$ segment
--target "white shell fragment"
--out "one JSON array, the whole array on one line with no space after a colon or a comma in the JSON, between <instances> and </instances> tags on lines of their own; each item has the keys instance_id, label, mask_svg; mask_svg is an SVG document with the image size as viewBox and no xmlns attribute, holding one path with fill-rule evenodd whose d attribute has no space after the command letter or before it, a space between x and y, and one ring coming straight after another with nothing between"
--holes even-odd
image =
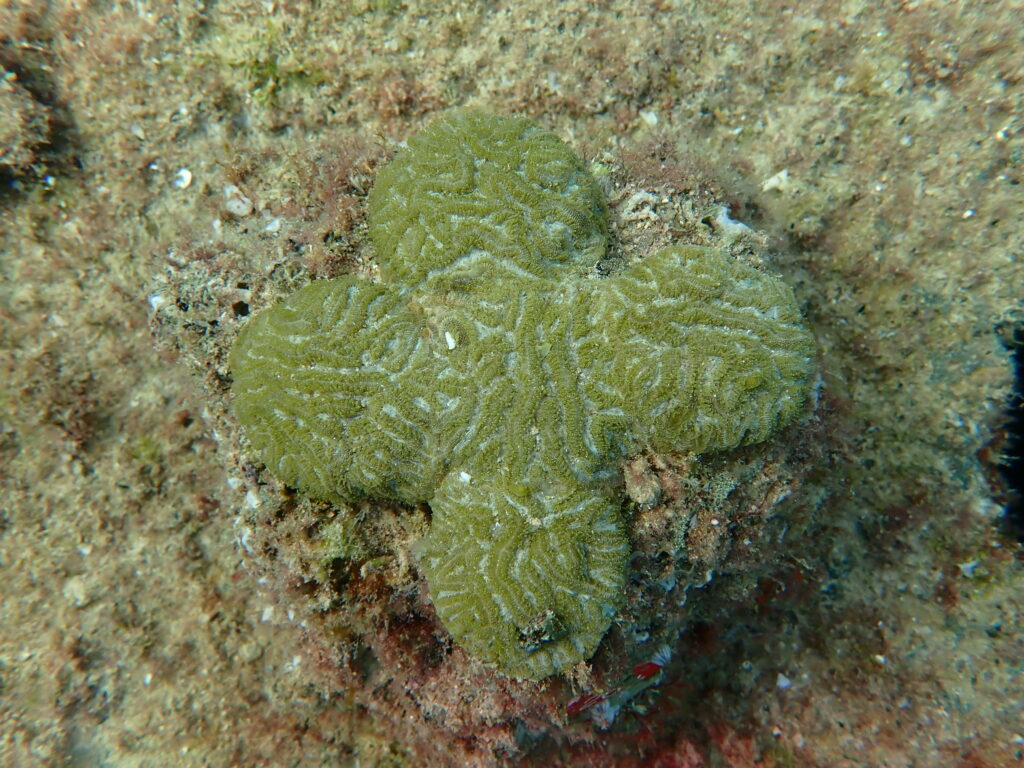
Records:
<instances>
[{"instance_id":1,"label":"white shell fragment","mask_svg":"<svg viewBox=\"0 0 1024 768\"><path fill-rule=\"evenodd\" d=\"M246 196L245 196L237 186L233 184L228 184L223 187L223 192L225 199L225 207L228 212L238 217L244 217L250 215L253 211L253 202Z\"/></svg>"},{"instance_id":2,"label":"white shell fragment","mask_svg":"<svg viewBox=\"0 0 1024 768\"><path fill-rule=\"evenodd\" d=\"M186 189L192 183L193 175L187 168L180 168L174 176L172 180L172 185L179 189Z\"/></svg>"}]
</instances>

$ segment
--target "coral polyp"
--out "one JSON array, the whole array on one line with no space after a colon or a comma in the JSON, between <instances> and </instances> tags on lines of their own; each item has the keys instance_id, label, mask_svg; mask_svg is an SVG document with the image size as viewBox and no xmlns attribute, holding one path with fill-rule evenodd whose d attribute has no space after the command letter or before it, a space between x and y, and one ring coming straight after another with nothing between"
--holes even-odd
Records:
<instances>
[{"instance_id":1,"label":"coral polyp","mask_svg":"<svg viewBox=\"0 0 1024 768\"><path fill-rule=\"evenodd\" d=\"M263 313L242 330L231 354L235 413L272 474L312 496L340 503L367 497L431 505L431 529L417 549L437 615L464 649L514 678L541 679L592 655L620 606L630 548L622 518L621 464L640 450L709 452L763 440L799 414L807 395L813 345L790 290L781 280L718 250L694 246L671 246L604 278L589 276L607 248L607 208L597 184L564 142L529 121L462 109L448 114L417 135L379 175L369 201L370 232L381 262L381 284L354 277L314 282Z\"/></svg>"}]
</instances>

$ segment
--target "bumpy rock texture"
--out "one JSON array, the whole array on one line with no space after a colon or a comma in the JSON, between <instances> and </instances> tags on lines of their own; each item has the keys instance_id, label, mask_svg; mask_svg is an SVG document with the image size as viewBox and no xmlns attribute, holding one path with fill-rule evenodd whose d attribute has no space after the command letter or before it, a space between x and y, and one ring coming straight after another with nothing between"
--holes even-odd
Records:
<instances>
[{"instance_id":1,"label":"bumpy rock texture","mask_svg":"<svg viewBox=\"0 0 1024 768\"><path fill-rule=\"evenodd\" d=\"M621 459L642 449L716 451L762 440L799 413L807 393L813 346L787 285L718 251L690 246L667 248L603 280L586 275L607 248L607 211L599 188L567 146L531 122L464 110L450 113L415 137L379 175L370 200L370 232L381 259L381 285L352 277L312 283L246 326L232 352L236 414L271 471L283 481L317 497L342 502L368 497L430 503L434 519L420 552L434 605L444 625L468 651L514 677L540 679L591 656L613 618L623 591L629 545L621 519Z\"/></svg>"},{"instance_id":2,"label":"bumpy rock texture","mask_svg":"<svg viewBox=\"0 0 1024 768\"><path fill-rule=\"evenodd\" d=\"M0 171L22 172L36 159L39 148L45 141L50 121L48 110L32 97L31 93L20 84L16 75L0 67L0 161Z\"/></svg>"}]
</instances>

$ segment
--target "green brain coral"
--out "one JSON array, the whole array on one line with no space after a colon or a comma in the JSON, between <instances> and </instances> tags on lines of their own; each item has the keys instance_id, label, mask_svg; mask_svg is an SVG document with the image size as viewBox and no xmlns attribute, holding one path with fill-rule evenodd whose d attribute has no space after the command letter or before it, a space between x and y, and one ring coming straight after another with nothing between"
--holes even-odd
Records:
<instances>
[{"instance_id":1,"label":"green brain coral","mask_svg":"<svg viewBox=\"0 0 1024 768\"><path fill-rule=\"evenodd\" d=\"M344 502L367 496L430 503L432 527L419 552L433 602L444 625L467 651L514 677L540 679L592 655L620 605L630 549L621 516L620 462L640 449L714 451L762 440L798 413L807 395L813 345L787 285L716 250L691 246L669 247L606 279L585 276L606 249L607 208L597 185L565 144L530 121L459 109L427 127L380 172L369 201L370 234L382 260L380 285L352 277L312 283L247 324L231 353L236 415L271 471L282 480L317 497Z\"/></svg>"}]
</instances>

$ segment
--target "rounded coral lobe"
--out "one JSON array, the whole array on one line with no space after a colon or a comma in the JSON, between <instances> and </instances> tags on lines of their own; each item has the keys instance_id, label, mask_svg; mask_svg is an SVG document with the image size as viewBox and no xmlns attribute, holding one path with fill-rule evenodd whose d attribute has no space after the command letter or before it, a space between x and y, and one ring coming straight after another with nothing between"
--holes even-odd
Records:
<instances>
[{"instance_id":1,"label":"rounded coral lobe","mask_svg":"<svg viewBox=\"0 0 1024 768\"><path fill-rule=\"evenodd\" d=\"M446 627L472 655L497 663L507 675L536 680L593 655L621 601L624 570L629 548L619 512L621 501L615 493L578 487L559 493L550 488L542 493L494 477L480 482L451 474L431 503L435 518L420 556L430 584L430 597Z\"/></svg>"},{"instance_id":2,"label":"rounded coral lobe","mask_svg":"<svg viewBox=\"0 0 1024 768\"><path fill-rule=\"evenodd\" d=\"M629 546L620 514L622 460L642 449L716 451L764 439L799 413L807 394L813 346L790 291L780 280L716 250L689 246L667 248L607 278L587 278L588 268L606 249L606 207L597 186L565 144L528 121L494 117L478 111L455 111L424 130L380 174L370 200L370 230L382 261L380 286L352 277L313 283L258 317L241 333L232 354L236 415L273 474L316 497L348 502L365 496L431 504L431 530L418 548L437 616L465 650L513 677L541 679L593 655L622 601Z\"/></svg>"},{"instance_id":3,"label":"rounded coral lobe","mask_svg":"<svg viewBox=\"0 0 1024 768\"><path fill-rule=\"evenodd\" d=\"M422 335L422 320L409 310L398 293L363 280L350 277L313 282L254 319L245 327L233 347L230 362L233 377L234 412L268 468L277 478L318 498L339 502L369 496L413 503L430 497L443 475L446 453L433 442L436 414L444 411L440 392L429 393L422 387L424 399L412 405L393 384L397 379L429 376L439 362Z\"/></svg>"},{"instance_id":4,"label":"rounded coral lobe","mask_svg":"<svg viewBox=\"0 0 1024 768\"><path fill-rule=\"evenodd\" d=\"M476 258L488 254L492 266L511 274L517 272L549 277L557 268L570 264L583 271L597 262L607 250L607 205L599 187L567 144L527 119L498 117L476 109L459 109L447 114L415 136L377 176L369 198L370 235L382 258L381 275L385 282L408 289L431 277L434 271L473 272Z\"/></svg>"}]
</instances>

